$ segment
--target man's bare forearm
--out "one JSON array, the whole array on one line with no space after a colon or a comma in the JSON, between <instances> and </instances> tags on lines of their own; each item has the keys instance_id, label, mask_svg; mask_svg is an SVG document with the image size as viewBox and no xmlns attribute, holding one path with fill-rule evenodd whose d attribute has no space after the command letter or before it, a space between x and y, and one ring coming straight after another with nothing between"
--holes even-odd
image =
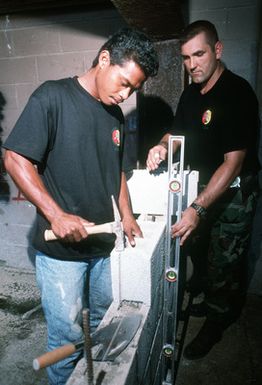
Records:
<instances>
[{"instance_id":1,"label":"man's bare forearm","mask_svg":"<svg viewBox=\"0 0 262 385\"><path fill-rule=\"evenodd\" d=\"M125 174L122 171L121 178L121 184L119 198L119 206L122 217L129 216L133 216L132 209L131 211L131 206L129 197L129 193L127 183Z\"/></svg>"},{"instance_id":2,"label":"man's bare forearm","mask_svg":"<svg viewBox=\"0 0 262 385\"><path fill-rule=\"evenodd\" d=\"M5 158L5 165L6 169L18 187L29 201L36 206L38 210L42 213L49 222L54 233L59 238L77 242L87 237L88 235L87 227L95 224L88 221L88 220L73 214L67 213L59 206L51 196L45 187L35 167L31 161L24 157L12 151L6 151Z\"/></svg>"},{"instance_id":3,"label":"man's bare forearm","mask_svg":"<svg viewBox=\"0 0 262 385\"><path fill-rule=\"evenodd\" d=\"M7 171L14 181L17 186L22 192L24 196L42 212L49 222L52 222L52 219L62 214L62 210L52 198L45 187L35 167L31 161L20 155L12 151L7 150L5 154L4 161L5 167Z\"/></svg>"},{"instance_id":4,"label":"man's bare forearm","mask_svg":"<svg viewBox=\"0 0 262 385\"><path fill-rule=\"evenodd\" d=\"M225 154L223 162L214 173L206 187L197 197L194 202L201 207L198 208L206 209L218 200L229 187L231 183L240 172L245 155L245 150L240 150ZM180 237L180 245L183 245L186 240L199 224L200 220L199 212L196 211L196 208L189 206L182 214L181 220L172 226L171 233L173 238Z\"/></svg>"},{"instance_id":5,"label":"man's bare forearm","mask_svg":"<svg viewBox=\"0 0 262 385\"><path fill-rule=\"evenodd\" d=\"M229 187L234 179L239 175L243 162L245 155L245 150L240 150L225 154L225 160L212 176L205 189L200 193L195 201L198 204L206 208L212 205L216 200L220 198Z\"/></svg>"}]
</instances>

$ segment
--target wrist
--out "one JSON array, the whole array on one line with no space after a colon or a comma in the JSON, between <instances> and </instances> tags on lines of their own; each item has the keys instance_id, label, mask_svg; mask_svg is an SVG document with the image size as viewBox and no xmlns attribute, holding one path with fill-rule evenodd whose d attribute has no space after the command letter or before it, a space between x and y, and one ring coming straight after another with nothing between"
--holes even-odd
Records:
<instances>
[{"instance_id":1,"label":"wrist","mask_svg":"<svg viewBox=\"0 0 262 385\"><path fill-rule=\"evenodd\" d=\"M192 207L194 209L199 217L200 218L205 218L207 214L207 209L200 205L195 202L194 202L189 206Z\"/></svg>"}]
</instances>

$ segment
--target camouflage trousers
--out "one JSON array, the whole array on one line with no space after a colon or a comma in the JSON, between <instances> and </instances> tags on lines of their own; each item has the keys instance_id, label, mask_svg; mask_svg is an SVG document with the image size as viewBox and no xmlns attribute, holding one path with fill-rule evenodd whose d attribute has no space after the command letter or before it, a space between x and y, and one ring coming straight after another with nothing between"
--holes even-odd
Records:
<instances>
[{"instance_id":1,"label":"camouflage trousers","mask_svg":"<svg viewBox=\"0 0 262 385\"><path fill-rule=\"evenodd\" d=\"M206 317L220 323L225 327L236 320L240 314L245 299L246 287L247 260L252 224L257 198L257 191L245 193L240 189L230 189L214 206L208 213L208 218L202 222L192 239L191 252L194 267L201 272L204 292L208 313Z\"/></svg>"}]
</instances>

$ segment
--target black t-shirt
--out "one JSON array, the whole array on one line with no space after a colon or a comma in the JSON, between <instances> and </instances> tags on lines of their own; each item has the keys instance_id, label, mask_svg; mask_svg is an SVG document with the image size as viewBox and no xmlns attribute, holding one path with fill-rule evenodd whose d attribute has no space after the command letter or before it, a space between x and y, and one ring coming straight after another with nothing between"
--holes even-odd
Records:
<instances>
[{"instance_id":1,"label":"black t-shirt","mask_svg":"<svg viewBox=\"0 0 262 385\"><path fill-rule=\"evenodd\" d=\"M121 110L118 106L106 106L99 102L83 89L76 78L45 82L33 93L10 135L3 146L32 160L37 164L38 170L49 193L65 212L75 214L97 224L113 221L113 214L111 196L112 194L117 202L119 196L122 165L122 146L123 116ZM38 212L34 241L33 245L36 249L54 258L66 260L80 260L87 257L108 255L114 246L115 236L110 234L91 235L84 241L77 243L67 243L59 241L45 242L43 236L44 230L51 227L46 219Z\"/></svg>"},{"instance_id":2,"label":"black t-shirt","mask_svg":"<svg viewBox=\"0 0 262 385\"><path fill-rule=\"evenodd\" d=\"M200 92L200 85L193 83L186 88L181 96L176 113L174 130L172 134L185 135L185 167L189 166L190 169L199 170L200 174L200 184L207 184L214 171L224 162L224 154L233 151L243 149L247 149L247 153L242 170L242 174L250 173L256 173L258 169L257 152L257 140L259 125L258 103L255 94L247 81L228 70L224 70L222 74L211 90L203 95Z\"/></svg>"}]
</instances>

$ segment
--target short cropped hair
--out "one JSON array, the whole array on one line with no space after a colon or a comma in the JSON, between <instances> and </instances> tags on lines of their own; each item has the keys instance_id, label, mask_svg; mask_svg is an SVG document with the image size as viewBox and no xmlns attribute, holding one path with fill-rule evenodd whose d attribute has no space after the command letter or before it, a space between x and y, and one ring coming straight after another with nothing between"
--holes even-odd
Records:
<instances>
[{"instance_id":1,"label":"short cropped hair","mask_svg":"<svg viewBox=\"0 0 262 385\"><path fill-rule=\"evenodd\" d=\"M92 67L95 67L98 63L99 56L102 51L105 50L109 51L110 57L110 65L122 65L126 62L131 60L135 62L143 71L146 77L152 77L157 75L159 65L158 56L153 43L146 34L137 30L130 28L122 28L117 32L107 41L104 44L100 49L97 55L92 64Z\"/></svg>"},{"instance_id":2,"label":"short cropped hair","mask_svg":"<svg viewBox=\"0 0 262 385\"><path fill-rule=\"evenodd\" d=\"M206 20L198 20L188 25L182 32L179 38L180 46L184 45L186 43L200 33L204 32L206 37L207 42L211 47L213 49L215 45L219 40L218 34L215 25L210 22Z\"/></svg>"}]
</instances>

